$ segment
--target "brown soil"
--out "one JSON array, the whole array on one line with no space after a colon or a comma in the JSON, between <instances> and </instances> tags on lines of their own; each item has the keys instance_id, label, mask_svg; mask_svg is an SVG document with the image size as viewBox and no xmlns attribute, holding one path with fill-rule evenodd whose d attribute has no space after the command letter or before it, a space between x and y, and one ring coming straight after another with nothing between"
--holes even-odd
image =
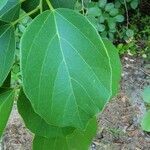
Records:
<instances>
[{"instance_id":1,"label":"brown soil","mask_svg":"<svg viewBox=\"0 0 150 150\"><path fill-rule=\"evenodd\" d=\"M93 146L93 150L145 150L149 150L150 148L150 137L147 133L143 132L140 126L140 122L143 115L146 110L145 106L141 97L141 93L143 89L143 87L149 84L150 82L150 70L144 68L145 64L142 58L133 58L130 56L126 56L122 58L123 69L121 85L121 89L120 92L117 97L113 99L110 103L108 103L105 109L101 115L100 114L99 123L99 127L101 128L97 134L92 146Z\"/></svg>"}]
</instances>

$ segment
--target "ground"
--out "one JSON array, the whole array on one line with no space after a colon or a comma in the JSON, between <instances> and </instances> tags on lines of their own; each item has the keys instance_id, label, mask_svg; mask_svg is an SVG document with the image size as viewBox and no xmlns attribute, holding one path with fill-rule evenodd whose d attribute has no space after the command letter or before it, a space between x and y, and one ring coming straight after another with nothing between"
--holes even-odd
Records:
<instances>
[{"instance_id":1,"label":"ground","mask_svg":"<svg viewBox=\"0 0 150 150\"><path fill-rule=\"evenodd\" d=\"M146 109L141 96L141 92L143 87L150 84L150 69L146 68L146 64L143 58L132 56L127 55L122 57L122 68L123 66L121 86L119 94L109 103L106 106L103 112L98 119L99 124L99 128L96 136L93 141L91 148L91 150L150 150L150 135L142 131L140 125L140 121ZM31 150L32 135L25 127L22 120L18 114L17 110L15 104L7 126L6 131L1 142L0 150Z\"/></svg>"}]
</instances>

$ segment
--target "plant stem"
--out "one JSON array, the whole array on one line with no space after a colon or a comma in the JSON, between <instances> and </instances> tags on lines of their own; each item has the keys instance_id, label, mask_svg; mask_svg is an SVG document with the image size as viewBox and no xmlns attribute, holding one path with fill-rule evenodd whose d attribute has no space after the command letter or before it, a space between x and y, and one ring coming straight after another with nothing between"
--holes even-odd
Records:
<instances>
[{"instance_id":1,"label":"plant stem","mask_svg":"<svg viewBox=\"0 0 150 150\"><path fill-rule=\"evenodd\" d=\"M53 11L54 9L52 5L49 0L46 0L46 2L50 9L51 10Z\"/></svg>"},{"instance_id":2,"label":"plant stem","mask_svg":"<svg viewBox=\"0 0 150 150\"><path fill-rule=\"evenodd\" d=\"M40 10L40 13L44 12L43 11L43 0L40 0L39 6Z\"/></svg>"},{"instance_id":3,"label":"plant stem","mask_svg":"<svg viewBox=\"0 0 150 150\"><path fill-rule=\"evenodd\" d=\"M124 3L126 12L127 24L127 29L129 25L129 18L127 5L126 0L124 0Z\"/></svg>"},{"instance_id":4,"label":"plant stem","mask_svg":"<svg viewBox=\"0 0 150 150\"><path fill-rule=\"evenodd\" d=\"M38 11L40 8L39 6L37 7L33 10L26 14L20 17L20 18L13 22L12 23L13 26L17 24L18 22L22 20L26 17L31 15Z\"/></svg>"},{"instance_id":5,"label":"plant stem","mask_svg":"<svg viewBox=\"0 0 150 150\"><path fill-rule=\"evenodd\" d=\"M81 10L83 14L84 15L85 15L84 10L85 9L84 4L84 0L81 0L82 4L82 9Z\"/></svg>"},{"instance_id":6,"label":"plant stem","mask_svg":"<svg viewBox=\"0 0 150 150\"><path fill-rule=\"evenodd\" d=\"M26 1L27 0L20 0L20 3L22 3Z\"/></svg>"}]
</instances>

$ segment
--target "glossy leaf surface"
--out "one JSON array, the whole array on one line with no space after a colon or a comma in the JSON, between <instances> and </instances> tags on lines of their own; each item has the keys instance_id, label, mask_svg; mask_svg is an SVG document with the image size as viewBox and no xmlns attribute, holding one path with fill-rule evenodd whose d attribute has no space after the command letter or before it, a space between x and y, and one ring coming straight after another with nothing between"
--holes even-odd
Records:
<instances>
[{"instance_id":1,"label":"glossy leaf surface","mask_svg":"<svg viewBox=\"0 0 150 150\"><path fill-rule=\"evenodd\" d=\"M75 130L72 134L67 136L63 138L57 138L59 137L48 139L43 137L37 136L35 136L35 138L33 142L33 150L49 150L47 149L56 150L87 150L89 147L92 141L92 140L96 133L97 127L96 119L94 118L95 119L91 119L86 128L85 131Z\"/></svg>"},{"instance_id":2,"label":"glossy leaf surface","mask_svg":"<svg viewBox=\"0 0 150 150\"><path fill-rule=\"evenodd\" d=\"M47 124L39 115L35 113L29 101L25 95L22 90L21 90L18 102L17 101L18 109L18 110L24 121L28 129L29 129L35 134L39 136L48 137L46 138L62 137L68 135L66 134L70 134L75 130L72 128L68 127L64 128L60 128L50 125Z\"/></svg>"},{"instance_id":3,"label":"glossy leaf surface","mask_svg":"<svg viewBox=\"0 0 150 150\"><path fill-rule=\"evenodd\" d=\"M0 11L0 21L9 22L15 21L19 16L20 8L20 1L18 0L7 0L7 2L2 8Z\"/></svg>"},{"instance_id":4,"label":"glossy leaf surface","mask_svg":"<svg viewBox=\"0 0 150 150\"><path fill-rule=\"evenodd\" d=\"M11 112L14 99L14 91L10 90L9 91L1 93L0 96L0 137L1 137L7 123L10 113Z\"/></svg>"},{"instance_id":5,"label":"glossy leaf surface","mask_svg":"<svg viewBox=\"0 0 150 150\"><path fill-rule=\"evenodd\" d=\"M21 67L23 78L23 85L25 93L29 99L35 111L50 124L61 127L70 126L84 129L89 119L102 110L105 104L113 94L112 88L117 89L120 76L120 64L116 52L113 47L102 40L95 29L84 16L67 9L57 9L53 11L47 11L37 17L29 26L23 36L21 44ZM118 62L115 67L112 60ZM115 77L112 75L116 71Z\"/></svg>"},{"instance_id":6,"label":"glossy leaf surface","mask_svg":"<svg viewBox=\"0 0 150 150\"><path fill-rule=\"evenodd\" d=\"M15 45L14 28L12 26L8 25L2 25L4 26L0 26L0 85L1 87L8 74L11 68L13 62L15 51Z\"/></svg>"},{"instance_id":7,"label":"glossy leaf surface","mask_svg":"<svg viewBox=\"0 0 150 150\"><path fill-rule=\"evenodd\" d=\"M110 61L112 69L112 96L115 96L116 95L118 90L118 86L115 86L118 84L121 79L121 64L119 56L116 48L110 41L106 39L102 39L105 46L108 51L108 55L110 56Z\"/></svg>"},{"instance_id":8,"label":"glossy leaf surface","mask_svg":"<svg viewBox=\"0 0 150 150\"><path fill-rule=\"evenodd\" d=\"M0 3L0 10L4 7L8 0L1 0Z\"/></svg>"},{"instance_id":9,"label":"glossy leaf surface","mask_svg":"<svg viewBox=\"0 0 150 150\"><path fill-rule=\"evenodd\" d=\"M51 3L54 8L60 8L58 7L67 8L73 9L77 0L50 0ZM34 9L39 5L40 1L41 0L31 0L33 1L29 0L27 0L23 2L21 6L23 10L26 10L24 11L28 12ZM43 10L49 9L48 4L47 6L46 0L44 0L43 3ZM35 15L39 14L39 12L35 14L32 16L37 16Z\"/></svg>"}]
</instances>

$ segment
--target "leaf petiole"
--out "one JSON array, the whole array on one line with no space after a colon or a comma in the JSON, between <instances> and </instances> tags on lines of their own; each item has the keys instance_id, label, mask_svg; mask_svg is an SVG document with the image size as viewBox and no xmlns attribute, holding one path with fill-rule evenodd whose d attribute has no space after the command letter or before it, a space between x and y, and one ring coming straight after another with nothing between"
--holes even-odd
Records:
<instances>
[{"instance_id":1,"label":"leaf petiole","mask_svg":"<svg viewBox=\"0 0 150 150\"><path fill-rule=\"evenodd\" d=\"M18 19L10 24L14 25L13 26L17 24L18 22L22 20L26 17L31 15L38 11L40 8L40 6L37 7L33 10L28 13L26 13L26 14L22 16Z\"/></svg>"},{"instance_id":2,"label":"leaf petiole","mask_svg":"<svg viewBox=\"0 0 150 150\"><path fill-rule=\"evenodd\" d=\"M26 1L27 0L20 0L20 3L22 3Z\"/></svg>"},{"instance_id":3,"label":"leaf petiole","mask_svg":"<svg viewBox=\"0 0 150 150\"><path fill-rule=\"evenodd\" d=\"M43 0L40 0L39 7L40 11L40 15L43 11Z\"/></svg>"},{"instance_id":4,"label":"leaf petiole","mask_svg":"<svg viewBox=\"0 0 150 150\"><path fill-rule=\"evenodd\" d=\"M52 12L54 9L50 1L48 0L46 0L46 2L49 7Z\"/></svg>"}]
</instances>

